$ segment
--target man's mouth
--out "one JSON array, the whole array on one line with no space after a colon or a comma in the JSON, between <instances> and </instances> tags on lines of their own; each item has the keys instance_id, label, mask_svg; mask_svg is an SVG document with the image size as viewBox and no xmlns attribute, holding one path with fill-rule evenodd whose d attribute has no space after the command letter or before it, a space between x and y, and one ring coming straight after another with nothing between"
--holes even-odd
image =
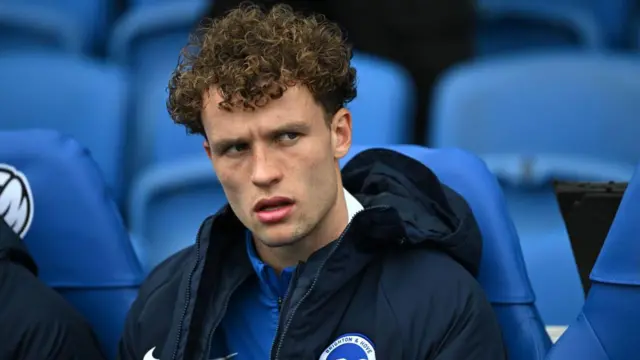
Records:
<instances>
[{"instance_id":1,"label":"man's mouth","mask_svg":"<svg viewBox=\"0 0 640 360\"><path fill-rule=\"evenodd\" d=\"M293 208L294 202L292 199L284 197L274 197L261 200L253 207L259 221L266 224L271 224L283 221L291 212Z\"/></svg>"},{"instance_id":2,"label":"man's mouth","mask_svg":"<svg viewBox=\"0 0 640 360\"><path fill-rule=\"evenodd\" d=\"M260 200L254 207L254 211L259 212L263 212L275 211L293 204L293 200L285 197L271 197L273 198L264 199Z\"/></svg>"}]
</instances>

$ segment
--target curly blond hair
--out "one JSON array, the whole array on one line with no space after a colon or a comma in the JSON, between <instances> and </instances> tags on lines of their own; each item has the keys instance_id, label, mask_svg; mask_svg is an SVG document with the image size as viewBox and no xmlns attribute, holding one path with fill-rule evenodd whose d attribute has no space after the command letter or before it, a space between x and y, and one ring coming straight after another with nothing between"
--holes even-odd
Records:
<instances>
[{"instance_id":1,"label":"curly blond hair","mask_svg":"<svg viewBox=\"0 0 640 360\"><path fill-rule=\"evenodd\" d=\"M170 80L167 108L175 123L184 125L189 133L205 135L201 117L203 102L203 93L214 86L223 99L218 105L221 109L229 111L233 109L254 110L267 104L269 100L280 98L289 86L302 85L308 88L314 98L324 109L329 123L333 114L356 97L356 71L350 64L352 53L351 47L344 40L342 31L337 25L328 21L322 16L304 16L295 12L287 5L276 5L267 12L254 5L243 4L223 17L203 24L192 36L187 46L181 51L179 63Z\"/></svg>"}]
</instances>

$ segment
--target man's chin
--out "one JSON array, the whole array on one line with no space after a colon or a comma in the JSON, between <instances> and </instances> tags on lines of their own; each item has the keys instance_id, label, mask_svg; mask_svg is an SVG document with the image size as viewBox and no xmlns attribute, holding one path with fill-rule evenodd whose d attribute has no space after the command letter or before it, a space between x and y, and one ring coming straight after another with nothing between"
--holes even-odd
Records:
<instances>
[{"instance_id":1,"label":"man's chin","mask_svg":"<svg viewBox=\"0 0 640 360\"><path fill-rule=\"evenodd\" d=\"M254 234L262 244L268 247L273 248L288 246L292 245L296 243L300 240L300 236L294 231L287 229L279 229L274 228L270 229L264 229L267 231L261 231L258 233L254 233Z\"/></svg>"},{"instance_id":2,"label":"man's chin","mask_svg":"<svg viewBox=\"0 0 640 360\"><path fill-rule=\"evenodd\" d=\"M271 248L276 248L288 246L292 245L298 242L300 240L299 239L291 237L282 238L278 237L274 238L268 237L262 237L261 239L260 237L260 242L264 245Z\"/></svg>"}]
</instances>

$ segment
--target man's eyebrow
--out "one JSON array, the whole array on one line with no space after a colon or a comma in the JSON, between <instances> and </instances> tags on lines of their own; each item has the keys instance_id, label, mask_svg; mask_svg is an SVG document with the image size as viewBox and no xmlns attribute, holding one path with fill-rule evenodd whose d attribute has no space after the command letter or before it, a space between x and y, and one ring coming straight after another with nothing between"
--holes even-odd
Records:
<instances>
[{"instance_id":1,"label":"man's eyebrow","mask_svg":"<svg viewBox=\"0 0 640 360\"><path fill-rule=\"evenodd\" d=\"M309 131L310 127L308 123L300 121L294 121L286 123L280 125L268 133L272 136L276 136L288 132L297 132L304 133Z\"/></svg>"},{"instance_id":2,"label":"man's eyebrow","mask_svg":"<svg viewBox=\"0 0 640 360\"><path fill-rule=\"evenodd\" d=\"M247 140L243 138L239 137L237 138L231 138L221 139L213 141L212 139L211 143L211 147L214 153L221 153L225 151L227 149L232 146L240 143L247 142Z\"/></svg>"}]
</instances>

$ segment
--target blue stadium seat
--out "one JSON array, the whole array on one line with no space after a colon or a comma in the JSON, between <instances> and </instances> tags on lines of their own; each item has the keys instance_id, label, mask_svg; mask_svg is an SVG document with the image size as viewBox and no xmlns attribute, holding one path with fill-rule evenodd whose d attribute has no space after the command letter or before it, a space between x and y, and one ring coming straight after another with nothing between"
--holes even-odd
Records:
<instances>
[{"instance_id":1,"label":"blue stadium seat","mask_svg":"<svg viewBox=\"0 0 640 360\"><path fill-rule=\"evenodd\" d=\"M435 147L460 147L480 155L507 185L505 190L510 209L520 235L525 257L542 316L547 324L566 325L578 314L583 302L580 282L566 232L550 182L554 179L583 180L600 180L629 179L623 170L612 174L613 169L640 161L640 145L634 134L640 133L640 123L635 118L640 109L640 79L634 75L640 71L640 63L637 58L611 55L586 55L557 54L489 59L460 67L445 75L436 92L430 144ZM566 297L560 303L554 294L561 290ZM549 253L559 261L548 262Z\"/></svg>"},{"instance_id":2,"label":"blue stadium seat","mask_svg":"<svg viewBox=\"0 0 640 360\"><path fill-rule=\"evenodd\" d=\"M506 4L509 6L542 6L553 7L561 9L576 10L589 15L597 24L600 30L601 36L606 46L617 48L628 44L628 32L629 20L633 19L634 7L634 0L506 0L479 0L479 6L498 6Z\"/></svg>"},{"instance_id":3,"label":"blue stadium seat","mask_svg":"<svg viewBox=\"0 0 640 360\"><path fill-rule=\"evenodd\" d=\"M165 103L167 95L166 89L171 74L177 63L180 50L187 42L189 34L205 12L206 4L198 1L182 2L165 1L151 6L142 6L131 9L119 22L114 29L109 47L110 57L116 62L130 69L135 78L136 95L135 125L132 131L138 148L135 169L160 161L173 160L187 154L201 151L202 140L198 137L186 137L184 128L173 125L167 113ZM358 72L358 96L349 106L354 114L354 141L358 143L395 143L408 141L413 114L414 89L408 73L397 65L381 59L357 53L352 61Z\"/></svg>"},{"instance_id":4,"label":"blue stadium seat","mask_svg":"<svg viewBox=\"0 0 640 360\"><path fill-rule=\"evenodd\" d=\"M639 166L625 193L602 249L591 273L592 285L583 309L577 319L567 330L549 353L548 360L580 359L585 360L618 360L635 358L640 352L640 342L638 342L638 326L640 319L640 253L640 170Z\"/></svg>"},{"instance_id":5,"label":"blue stadium seat","mask_svg":"<svg viewBox=\"0 0 640 360\"><path fill-rule=\"evenodd\" d=\"M204 219L218 210L227 202L226 197L209 161L203 151L201 155L172 162L168 161L144 171L133 185L128 210L128 221L131 232L137 242L136 247L140 248L145 257L143 259L145 269L150 270L173 253L195 243L199 226Z\"/></svg>"},{"instance_id":6,"label":"blue stadium seat","mask_svg":"<svg viewBox=\"0 0 640 360\"><path fill-rule=\"evenodd\" d=\"M532 284L538 300L538 308L547 324L566 326L575 318L584 303L583 291L572 249L552 183L555 178L567 181L628 181L633 174L634 166L628 164L597 161L593 159L573 156L555 156L542 154L530 159L508 154L483 157L489 168L501 181L511 215L522 240L521 244Z\"/></svg>"},{"instance_id":7,"label":"blue stadium seat","mask_svg":"<svg viewBox=\"0 0 640 360\"><path fill-rule=\"evenodd\" d=\"M0 8L0 52L15 51L26 51L39 50L79 54L83 49L83 39L80 32L68 22L66 18L55 12L48 9L44 9L22 5L3 4Z\"/></svg>"},{"instance_id":8,"label":"blue stadium seat","mask_svg":"<svg viewBox=\"0 0 640 360\"><path fill-rule=\"evenodd\" d=\"M8 165L23 173L30 185L33 202L32 210L33 220L24 241L39 267L41 279L60 293L81 312L93 327L109 358L114 359L116 346L122 331L126 314L137 293L137 289L143 278L143 272L129 240L127 231L116 207L106 190L100 173L86 150L75 141L51 131L38 130L0 132L0 164Z\"/></svg>"},{"instance_id":9,"label":"blue stadium seat","mask_svg":"<svg viewBox=\"0 0 640 360\"><path fill-rule=\"evenodd\" d=\"M478 11L478 27L476 35L476 52L480 55L494 56L501 53L541 51L547 52L553 49L572 49L590 51L602 50L605 45L602 36L602 32L596 20L588 10L578 7L562 7L555 3L549 4L542 2L523 2L513 2L485 3L480 5Z\"/></svg>"},{"instance_id":10,"label":"blue stadium seat","mask_svg":"<svg viewBox=\"0 0 640 360\"><path fill-rule=\"evenodd\" d=\"M395 63L363 53L355 52L352 61L352 66L357 70L357 97L347 106L353 114L353 143L365 145L378 144L395 144L411 142L414 117L415 100L415 90L411 77L405 69Z\"/></svg>"},{"instance_id":11,"label":"blue stadium seat","mask_svg":"<svg viewBox=\"0 0 640 360\"><path fill-rule=\"evenodd\" d=\"M132 84L135 90L133 122L128 125L132 136L132 143L136 144L135 154L130 165L135 170L158 162L175 159L202 149L202 140L196 137L186 137L184 128L173 125L166 109L167 85L172 72L177 64L181 48L186 45L190 32L194 29L199 18L204 14L206 7L205 2L193 1L184 2L176 1L165 1L149 6L134 7L124 14L116 24L110 38L108 53L111 60L120 65L129 69L133 79Z\"/></svg>"},{"instance_id":12,"label":"blue stadium seat","mask_svg":"<svg viewBox=\"0 0 640 360\"><path fill-rule=\"evenodd\" d=\"M619 48L628 46L631 39L628 33L628 28L634 17L633 13L637 13L637 2L634 0L592 0L588 1L582 0L571 0L589 8L595 15L603 32L604 38L610 47L614 47Z\"/></svg>"},{"instance_id":13,"label":"blue stadium seat","mask_svg":"<svg viewBox=\"0 0 640 360\"><path fill-rule=\"evenodd\" d=\"M640 145L635 134L640 133L640 124L636 118L640 110L640 77L636 76L640 69L640 57L609 54L547 54L486 59L458 67L444 75L435 92L433 122L429 142L431 146L458 146L480 154L503 153L520 153L524 155L533 155L541 153L575 155L635 164L640 158Z\"/></svg>"},{"instance_id":14,"label":"blue stadium seat","mask_svg":"<svg viewBox=\"0 0 640 360\"><path fill-rule=\"evenodd\" d=\"M104 41L105 32L109 21L114 14L113 2L106 0L57 0L53 1L49 0L0 0L1 7L24 7L23 13L33 12L27 16L36 20L40 14L49 15L42 18L45 20L52 17L60 19L65 27L73 28L77 36L81 37L83 50L90 51L95 50L100 43Z\"/></svg>"},{"instance_id":15,"label":"blue stadium seat","mask_svg":"<svg viewBox=\"0 0 640 360\"><path fill-rule=\"evenodd\" d=\"M18 130L32 128L45 128L52 129L73 137L89 149L93 157L99 165L108 184L118 199L122 194L122 163L124 159L125 131L127 105L127 83L124 75L119 69L67 54L36 53L0 54L0 85L0 130Z\"/></svg>"}]
</instances>

